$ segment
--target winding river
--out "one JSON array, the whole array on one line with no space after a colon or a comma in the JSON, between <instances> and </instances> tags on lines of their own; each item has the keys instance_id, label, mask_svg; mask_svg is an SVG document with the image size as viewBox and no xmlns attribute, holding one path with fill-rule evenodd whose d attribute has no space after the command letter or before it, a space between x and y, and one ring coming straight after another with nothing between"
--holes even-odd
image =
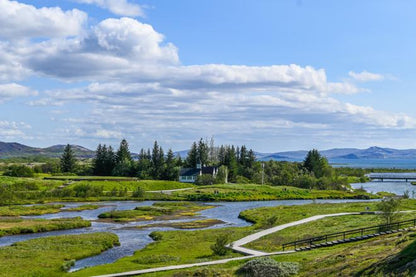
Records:
<instances>
[{"instance_id":1,"label":"winding river","mask_svg":"<svg viewBox=\"0 0 416 277\"><path fill-rule=\"evenodd\" d=\"M152 205L154 201L145 201L141 202L131 201L114 201L110 202L99 202L100 208L93 210L88 210L76 212L67 212L63 210L59 213L28 217L31 218L44 218L48 219L80 216L84 219L92 221L91 227L31 234L0 237L0 247L10 245L13 243L30 239L57 235L72 234L78 234L98 232L111 232L117 234L121 245L108 250L98 255L77 261L70 271L75 271L83 268L102 264L111 263L122 257L131 255L136 251L143 248L153 241L149 236L150 232L165 230L174 230L174 228L160 227L154 227L142 229L132 228L127 228L132 226L145 225L151 223L156 223L159 221L146 221L126 223L108 223L94 221L98 219L98 215L104 212L115 210L128 210L133 209L138 206L145 206ZM248 226L252 224L237 217L241 211L261 207L265 207L283 205L302 205L312 203L312 200L278 200L274 201L229 202L203 203L206 204L215 205L216 207L199 212L200 218L209 219L219 219L225 223L213 226L207 228L236 227ZM361 200L316 200L315 203L338 203L358 201ZM76 207L87 203L62 203L67 208ZM187 221L185 220L172 220L172 222ZM186 220L195 220L195 218Z\"/></svg>"}]
</instances>

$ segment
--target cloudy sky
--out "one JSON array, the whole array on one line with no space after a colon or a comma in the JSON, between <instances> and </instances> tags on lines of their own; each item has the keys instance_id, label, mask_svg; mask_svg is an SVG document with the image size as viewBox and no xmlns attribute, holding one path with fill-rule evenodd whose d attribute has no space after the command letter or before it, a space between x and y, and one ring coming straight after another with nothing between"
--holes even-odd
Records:
<instances>
[{"instance_id":1,"label":"cloudy sky","mask_svg":"<svg viewBox=\"0 0 416 277\"><path fill-rule=\"evenodd\" d=\"M352 0L176 0L22 0L16 1L0 0L0 134L0 141L13 141L39 147L69 143L95 148L98 143L117 145L122 138L126 138L134 151L151 145L155 139L164 147L179 150L188 148L193 140L213 136L217 144L244 144L258 151L269 152L317 148L382 146L400 148L416 148L416 80L413 67L416 63L416 1Z\"/></svg>"}]
</instances>

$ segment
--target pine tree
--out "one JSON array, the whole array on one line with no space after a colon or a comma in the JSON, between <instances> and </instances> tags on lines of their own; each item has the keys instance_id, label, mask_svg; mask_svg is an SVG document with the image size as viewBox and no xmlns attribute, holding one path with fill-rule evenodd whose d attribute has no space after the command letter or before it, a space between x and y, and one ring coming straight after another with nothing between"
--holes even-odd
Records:
<instances>
[{"instance_id":1,"label":"pine tree","mask_svg":"<svg viewBox=\"0 0 416 277\"><path fill-rule=\"evenodd\" d=\"M104 147L100 144L99 144L96 150L95 157L93 161L93 171L94 175L101 176L103 175L105 168L104 170L105 155L106 147L104 150L105 144Z\"/></svg>"},{"instance_id":2,"label":"pine tree","mask_svg":"<svg viewBox=\"0 0 416 277\"><path fill-rule=\"evenodd\" d=\"M329 167L327 159L320 154L317 149L312 149L314 150L310 150L305 158L304 163L304 167L310 172L314 173L315 177L319 178L325 175L325 174L328 170Z\"/></svg>"},{"instance_id":3,"label":"pine tree","mask_svg":"<svg viewBox=\"0 0 416 277\"><path fill-rule=\"evenodd\" d=\"M65 173L71 173L75 171L76 161L71 145L67 144L64 149L64 151L61 157L60 162L61 171Z\"/></svg>"},{"instance_id":4,"label":"pine tree","mask_svg":"<svg viewBox=\"0 0 416 277\"><path fill-rule=\"evenodd\" d=\"M186 160L186 166L191 168L195 168L197 164L198 162L199 164L198 155L198 148L196 142L193 142L192 146L189 152L188 153Z\"/></svg>"},{"instance_id":5,"label":"pine tree","mask_svg":"<svg viewBox=\"0 0 416 277\"><path fill-rule=\"evenodd\" d=\"M120 144L119 148L116 155L116 164L113 171L113 175L120 176L128 176L132 175L132 172L133 162L127 141L123 139Z\"/></svg>"},{"instance_id":6,"label":"pine tree","mask_svg":"<svg viewBox=\"0 0 416 277\"><path fill-rule=\"evenodd\" d=\"M202 140L204 139L201 138L198 144L198 148L197 155L198 153L197 159L198 161L202 166L207 165L209 156L209 148L207 143Z\"/></svg>"},{"instance_id":7,"label":"pine tree","mask_svg":"<svg viewBox=\"0 0 416 277\"><path fill-rule=\"evenodd\" d=\"M177 180L179 171L177 170L175 158L172 149L169 149L168 153L167 154L165 170L163 179L170 180Z\"/></svg>"}]
</instances>

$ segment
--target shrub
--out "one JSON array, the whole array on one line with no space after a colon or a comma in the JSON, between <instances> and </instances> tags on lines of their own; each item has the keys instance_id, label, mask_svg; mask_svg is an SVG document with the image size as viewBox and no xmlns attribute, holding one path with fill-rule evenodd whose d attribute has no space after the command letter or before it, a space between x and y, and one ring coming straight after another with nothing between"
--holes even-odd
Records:
<instances>
[{"instance_id":1,"label":"shrub","mask_svg":"<svg viewBox=\"0 0 416 277\"><path fill-rule=\"evenodd\" d=\"M139 186L138 186L135 191L134 190L132 196L136 198L143 198L145 194L145 192L143 188Z\"/></svg>"},{"instance_id":2,"label":"shrub","mask_svg":"<svg viewBox=\"0 0 416 277\"><path fill-rule=\"evenodd\" d=\"M278 262L269 257L260 257L262 258L257 258L249 261L244 264L237 272L238 274L243 276L258 277L268 276L269 277L282 277L294 275L298 273L299 269L299 263L282 262Z\"/></svg>"},{"instance_id":3,"label":"shrub","mask_svg":"<svg viewBox=\"0 0 416 277\"><path fill-rule=\"evenodd\" d=\"M23 165L13 165L9 167L3 175L7 176L16 177L32 177L34 176L34 172L33 169L27 166Z\"/></svg>"},{"instance_id":4,"label":"shrub","mask_svg":"<svg viewBox=\"0 0 416 277\"><path fill-rule=\"evenodd\" d=\"M213 185L215 181L215 178L211 175L207 174L203 174L198 176L195 182L196 185L203 185L201 186Z\"/></svg>"},{"instance_id":5,"label":"shrub","mask_svg":"<svg viewBox=\"0 0 416 277\"><path fill-rule=\"evenodd\" d=\"M227 254L228 250L228 249L226 246L229 240L229 236L226 234L222 234L216 238L216 242L210 247L214 254L214 255L223 256Z\"/></svg>"}]
</instances>

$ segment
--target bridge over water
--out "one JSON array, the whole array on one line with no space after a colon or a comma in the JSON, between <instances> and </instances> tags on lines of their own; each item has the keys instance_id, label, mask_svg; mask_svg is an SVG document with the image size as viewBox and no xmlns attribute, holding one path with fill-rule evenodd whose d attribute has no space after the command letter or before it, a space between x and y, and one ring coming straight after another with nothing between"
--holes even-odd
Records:
<instances>
[{"instance_id":1,"label":"bridge over water","mask_svg":"<svg viewBox=\"0 0 416 277\"><path fill-rule=\"evenodd\" d=\"M412 181L416 181L416 172L408 172L404 173L370 173L365 175L372 181L382 181L380 182L387 181L393 182L396 181L403 181L407 182Z\"/></svg>"}]
</instances>

